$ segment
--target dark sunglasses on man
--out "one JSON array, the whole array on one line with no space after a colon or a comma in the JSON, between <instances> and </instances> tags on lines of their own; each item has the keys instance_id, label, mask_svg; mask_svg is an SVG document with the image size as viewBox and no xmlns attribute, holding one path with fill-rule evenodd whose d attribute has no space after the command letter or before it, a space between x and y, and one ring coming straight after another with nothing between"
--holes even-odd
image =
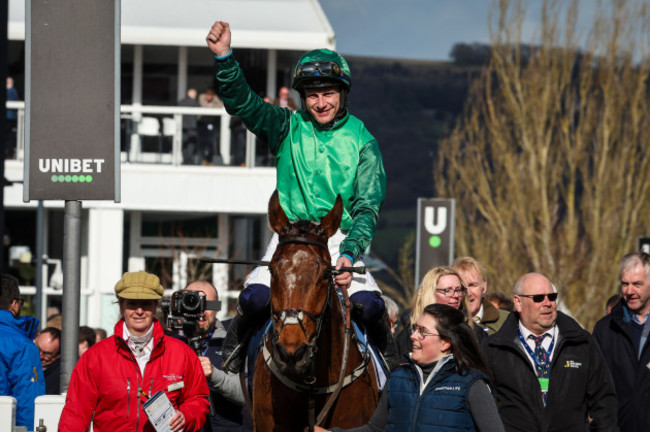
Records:
<instances>
[{"instance_id":1,"label":"dark sunglasses on man","mask_svg":"<svg viewBox=\"0 0 650 432\"><path fill-rule=\"evenodd\" d=\"M553 302L557 301L558 293L552 293L550 294L540 294L530 295L518 294L519 297L525 297L530 298L536 303L541 303L547 296L549 300L549 301Z\"/></svg>"}]
</instances>

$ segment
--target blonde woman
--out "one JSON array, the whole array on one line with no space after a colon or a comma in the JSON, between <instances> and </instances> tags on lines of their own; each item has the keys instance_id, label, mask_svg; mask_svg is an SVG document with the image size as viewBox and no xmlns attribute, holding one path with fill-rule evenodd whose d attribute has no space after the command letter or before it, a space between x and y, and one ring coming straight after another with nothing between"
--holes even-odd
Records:
<instances>
[{"instance_id":1,"label":"blonde woman","mask_svg":"<svg viewBox=\"0 0 650 432\"><path fill-rule=\"evenodd\" d=\"M417 321L424 311L425 307L430 304L445 304L457 309L461 308L465 311L470 311L467 295L467 289L457 271L450 266L439 266L431 269L425 274L412 302L409 318L409 327L405 328L396 336L395 341L397 353L397 361L390 365L392 370L404 361L404 356L410 354L412 346L410 338L411 328ZM480 341L485 336L482 331L477 332L471 316L468 316L468 324Z\"/></svg>"}]
</instances>

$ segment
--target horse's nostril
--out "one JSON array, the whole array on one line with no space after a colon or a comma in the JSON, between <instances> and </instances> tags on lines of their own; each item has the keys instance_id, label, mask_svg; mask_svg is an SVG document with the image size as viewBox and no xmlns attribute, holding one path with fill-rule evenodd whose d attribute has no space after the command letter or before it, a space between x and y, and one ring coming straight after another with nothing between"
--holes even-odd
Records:
<instances>
[{"instance_id":1,"label":"horse's nostril","mask_svg":"<svg viewBox=\"0 0 650 432\"><path fill-rule=\"evenodd\" d=\"M304 344L302 344L295 352L292 356L296 359L301 359L304 355L307 348L308 347Z\"/></svg>"},{"instance_id":2,"label":"horse's nostril","mask_svg":"<svg viewBox=\"0 0 650 432\"><path fill-rule=\"evenodd\" d=\"M284 363L288 362L290 357L288 353L284 347L280 344L276 344L276 351L279 356L281 361L286 362Z\"/></svg>"}]
</instances>

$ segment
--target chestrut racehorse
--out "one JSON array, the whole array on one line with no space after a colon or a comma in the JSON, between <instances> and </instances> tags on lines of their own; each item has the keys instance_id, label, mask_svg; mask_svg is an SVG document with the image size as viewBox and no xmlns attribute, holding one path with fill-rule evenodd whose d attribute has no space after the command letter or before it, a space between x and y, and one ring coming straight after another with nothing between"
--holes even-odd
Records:
<instances>
[{"instance_id":1,"label":"chestrut racehorse","mask_svg":"<svg viewBox=\"0 0 650 432\"><path fill-rule=\"evenodd\" d=\"M279 236L279 245L269 265L271 273L271 295L272 317L256 362L253 384L253 396L252 407L256 432L277 431L301 431L307 428L312 429L315 424L325 427L337 426L346 428L365 425L373 413L378 402L378 393L374 369L368 352L357 348L350 323L350 304L346 294L338 295L333 282L333 270L327 242L339 227L342 215L342 202L339 196L334 206L318 224L307 221L290 222L280 205L276 190L269 203L269 219L271 227Z\"/></svg>"}]
</instances>

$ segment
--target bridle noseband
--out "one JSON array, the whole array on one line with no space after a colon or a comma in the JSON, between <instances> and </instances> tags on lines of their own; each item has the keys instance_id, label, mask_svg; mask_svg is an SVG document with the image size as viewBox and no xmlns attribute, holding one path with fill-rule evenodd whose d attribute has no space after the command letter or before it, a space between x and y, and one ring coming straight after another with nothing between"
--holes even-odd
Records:
<instances>
[{"instance_id":1,"label":"bridle noseband","mask_svg":"<svg viewBox=\"0 0 650 432\"><path fill-rule=\"evenodd\" d=\"M273 330L273 342L276 343L280 337L279 333L283 330L286 325L299 325L311 350L311 360L313 360L313 356L316 350L315 345L321 330L325 312L330 303L331 292L333 287L332 278L332 274L328 262L326 271L323 278L328 280L327 297L324 305L320 312L315 316L311 313L302 309L294 308L290 308L282 310L277 313L272 311L272 315L275 322L279 324L279 331ZM278 242L278 247L287 244L304 244L316 246L325 249L329 255L329 250L326 243L309 239L301 236L296 236L283 239ZM316 329L312 337L308 337L307 332L303 324L305 316L315 323Z\"/></svg>"},{"instance_id":2,"label":"bridle noseband","mask_svg":"<svg viewBox=\"0 0 650 432\"><path fill-rule=\"evenodd\" d=\"M300 384L282 374L267 347L267 338L265 334L262 346L262 355L267 366L273 375L285 386L299 392L306 393L308 398L308 431L313 432L316 425L320 425L337 399L342 388L349 385L366 372L370 358L369 354L364 355L363 361L350 374L346 375L349 347L351 338L350 303L347 291L343 288L345 309L344 313L345 327L345 334L341 368L339 374L339 378L336 383L315 388L316 379L314 372L314 356L317 350L316 343L320 333L326 310L330 305L331 294L334 289L333 275L335 270L328 262L323 278L328 280L327 297L324 305L319 314L315 316L308 312L301 309L293 308L285 309L277 313L272 313L273 317L281 332L285 325L299 325L305 337L309 351L309 367L310 371ZM327 250L329 257L329 249L326 243L299 236L293 236L282 239L278 242L278 247L285 244L302 244L313 245ZM315 395L323 395L330 394L330 395L317 417L315 413ZM304 316L309 318L316 323L316 329L311 338L308 337L303 324ZM273 343L277 343L280 335L273 325L272 336ZM340 270L365 272L365 268L343 268Z\"/></svg>"}]
</instances>

